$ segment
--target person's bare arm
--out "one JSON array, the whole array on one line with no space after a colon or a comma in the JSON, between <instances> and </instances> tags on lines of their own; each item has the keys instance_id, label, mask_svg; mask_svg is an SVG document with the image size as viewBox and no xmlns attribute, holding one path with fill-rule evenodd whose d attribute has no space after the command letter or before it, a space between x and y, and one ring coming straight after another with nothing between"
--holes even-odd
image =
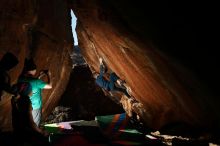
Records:
<instances>
[{"instance_id":1,"label":"person's bare arm","mask_svg":"<svg viewBox=\"0 0 220 146\"><path fill-rule=\"evenodd\" d=\"M51 89L52 88L52 84L50 78L51 73L47 70L42 70L44 71L41 71L39 76L38 77L40 80L43 76L47 76L47 83L44 88L45 89Z\"/></svg>"},{"instance_id":2,"label":"person's bare arm","mask_svg":"<svg viewBox=\"0 0 220 146\"><path fill-rule=\"evenodd\" d=\"M52 87L52 85L50 84L46 84L44 87L44 89L51 89Z\"/></svg>"}]
</instances>

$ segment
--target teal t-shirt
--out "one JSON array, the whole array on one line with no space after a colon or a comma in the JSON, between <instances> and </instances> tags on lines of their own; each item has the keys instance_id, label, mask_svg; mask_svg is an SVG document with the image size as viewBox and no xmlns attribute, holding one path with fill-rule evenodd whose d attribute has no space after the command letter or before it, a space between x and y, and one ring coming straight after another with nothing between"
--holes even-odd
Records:
<instances>
[{"instance_id":1,"label":"teal t-shirt","mask_svg":"<svg viewBox=\"0 0 220 146\"><path fill-rule=\"evenodd\" d=\"M26 78L22 78L19 80L29 82L32 87L32 96L30 96L30 98L33 110L34 109L38 109L42 107L42 100L41 89L43 89L47 83L46 83L43 81L37 78L25 77Z\"/></svg>"}]
</instances>

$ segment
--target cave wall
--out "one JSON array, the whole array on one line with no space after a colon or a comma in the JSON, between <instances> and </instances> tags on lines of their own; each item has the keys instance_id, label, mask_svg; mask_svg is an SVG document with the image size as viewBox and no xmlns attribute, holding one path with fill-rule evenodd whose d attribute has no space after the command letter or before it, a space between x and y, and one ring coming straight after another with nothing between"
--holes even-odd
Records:
<instances>
[{"instance_id":1,"label":"cave wall","mask_svg":"<svg viewBox=\"0 0 220 146\"><path fill-rule=\"evenodd\" d=\"M8 51L14 53L20 61L18 65L9 72L13 84L22 70L24 58L32 56L38 65L38 69L50 69L52 74L53 89L43 92L43 104L44 117L48 114L56 104L59 98L66 86L71 68L69 54L73 46L73 42L70 24L70 13L67 7L66 1L73 10L78 19L77 32L79 40L79 45L85 58L91 69L98 71L99 68L98 57L103 57L109 68L117 73L121 78L126 80L131 89L134 97L143 104L144 108L134 109L150 127L158 129L169 123L176 122L186 122L195 126L215 127L219 127L220 119L219 110L219 96L213 95L206 91L197 79L198 76L192 73L190 69L201 63L196 71L203 71L203 63L206 68L204 74L199 77L204 77L209 73L205 79L212 78L217 84L219 80L219 72L214 69L218 67L216 58L217 54L207 39L208 31L204 24L196 29L196 32L190 33L194 28L188 27L188 23L182 24L184 15L194 20L194 16L201 20L209 18L209 13L202 13L199 18L195 12L193 16L189 10L186 15L178 6L174 10L171 4L163 5L138 2L119 0L111 0L107 1L95 0L91 1L79 0L68 0L64 1L60 0L18 1L19 0L11 1L1 0L0 5L0 58ZM0 114L1 130L9 130L11 125L10 110L10 95L4 94L2 101L0 101ZM30 24L31 28L31 33L27 33L24 24ZM197 43L207 47L206 50L199 46L200 51L195 50ZM187 64L176 60L189 57ZM209 88L218 89L216 85L213 85ZM167 48L172 48L171 53L166 51ZM184 48L189 53L183 53ZM205 31L207 36L202 35ZM209 25L210 30L214 29ZM205 56L207 60L202 60ZM196 55L199 56L192 60ZM188 10L193 8L187 7ZM183 33L185 36L180 37ZM172 16L169 14L177 14ZM199 31L201 27L203 31ZM186 36L189 32L190 36ZM203 54L199 54L202 50ZM199 13L200 11L194 10Z\"/></svg>"},{"instance_id":2,"label":"cave wall","mask_svg":"<svg viewBox=\"0 0 220 146\"><path fill-rule=\"evenodd\" d=\"M48 0L30 1L18 0L12 1L2 0L0 3L0 59L6 52L10 52L16 55L19 61L19 64L9 72L11 79L11 84L15 83L22 70L25 57L33 57L37 65L38 71L42 69L49 69L51 72L51 80L53 84L53 89L43 91L43 115L47 116L57 103L67 84L71 69L71 63L69 55L73 47L73 40L71 30L70 12L65 2L61 0ZM11 96L5 92L0 103L0 131L6 131L11 129L11 112L10 99Z\"/></svg>"},{"instance_id":3,"label":"cave wall","mask_svg":"<svg viewBox=\"0 0 220 146\"><path fill-rule=\"evenodd\" d=\"M197 49L193 40L196 36L188 27L183 27L189 24L182 24L182 20L184 12L179 11L183 15L178 15L178 7L172 7L172 5L146 4L120 0L116 1L113 0L106 2L99 0L89 1L80 0L68 1L78 20L77 30L79 45L85 58L91 69L99 71L98 57L103 57L106 63L111 70L115 71L118 76L126 81L131 88L134 97L143 104L144 108L140 109L134 109L151 128L158 129L170 123L177 122L185 122L196 127L219 127L219 116L218 112L219 108L216 104L219 100L216 96L210 93L197 77L192 70L193 66L190 62L195 55L201 53L195 53ZM185 58L191 66L191 68L181 60L185 57L183 53L184 46L189 53L191 52L189 60ZM189 37L180 35L189 33L187 32L191 32ZM170 47L169 51L165 50ZM179 56L174 53L178 52ZM190 16L190 12L186 13Z\"/></svg>"}]
</instances>

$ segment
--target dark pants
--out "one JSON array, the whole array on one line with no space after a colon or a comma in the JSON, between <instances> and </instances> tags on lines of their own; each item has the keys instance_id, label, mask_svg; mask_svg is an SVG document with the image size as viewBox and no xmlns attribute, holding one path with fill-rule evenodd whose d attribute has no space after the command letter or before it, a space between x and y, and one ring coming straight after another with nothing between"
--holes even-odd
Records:
<instances>
[{"instance_id":1,"label":"dark pants","mask_svg":"<svg viewBox=\"0 0 220 146\"><path fill-rule=\"evenodd\" d=\"M110 92L111 91L115 90L116 86L115 88L115 83L119 78L115 73L111 73L110 75L110 79L109 83L110 81L109 88Z\"/></svg>"},{"instance_id":2,"label":"dark pants","mask_svg":"<svg viewBox=\"0 0 220 146\"><path fill-rule=\"evenodd\" d=\"M118 91L124 93L127 97L131 97L130 96L127 92L126 88L124 87L117 87L115 84L115 83L119 78L114 72L110 74L110 78L109 91Z\"/></svg>"}]
</instances>

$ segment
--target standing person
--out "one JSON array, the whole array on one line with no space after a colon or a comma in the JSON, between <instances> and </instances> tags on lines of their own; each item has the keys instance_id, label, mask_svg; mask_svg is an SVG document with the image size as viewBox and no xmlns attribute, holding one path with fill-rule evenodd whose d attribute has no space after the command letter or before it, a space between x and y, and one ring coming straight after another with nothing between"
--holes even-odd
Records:
<instances>
[{"instance_id":1,"label":"standing person","mask_svg":"<svg viewBox=\"0 0 220 146\"><path fill-rule=\"evenodd\" d=\"M25 59L25 62L23 71L18 80L18 82L29 82L32 88L32 94L30 97L32 108L33 109L32 112L33 119L37 126L40 124L42 116L42 99L41 90L44 89L51 89L52 87L50 80L49 72L47 71L41 71L39 76L37 78L36 75L37 70L36 69L37 67L32 58L30 59ZM49 81L45 82L43 80L39 79L44 76L45 75L46 75L48 80Z\"/></svg>"},{"instance_id":2,"label":"standing person","mask_svg":"<svg viewBox=\"0 0 220 146\"><path fill-rule=\"evenodd\" d=\"M18 60L16 56L9 52L8 52L5 54L4 55L0 61L0 101L3 94L3 91L5 91L11 94L14 94L14 91L12 86L11 85L10 77L8 73L8 71L9 71L18 64Z\"/></svg>"},{"instance_id":3,"label":"standing person","mask_svg":"<svg viewBox=\"0 0 220 146\"><path fill-rule=\"evenodd\" d=\"M95 75L95 77L96 81L95 79L96 84L102 88L103 88L108 91L118 91L123 93L129 98L131 98L131 95L128 93L131 92L129 87L126 87L124 82L113 72L110 74L110 78L108 81L104 76L107 72L107 68L105 64L104 66L103 59L101 58L99 58L100 66L100 71L99 75L97 72ZM118 85L118 86L116 85L117 83Z\"/></svg>"},{"instance_id":4,"label":"standing person","mask_svg":"<svg viewBox=\"0 0 220 146\"><path fill-rule=\"evenodd\" d=\"M35 123L33 119L32 113L32 109L30 97L32 94L32 88L29 82L18 82L18 83L13 86L15 86L17 95L13 96L11 100L12 110L12 120L13 132L16 139L16 144L21 145L22 145L26 142L27 142L34 145L48 145L48 139L49 133L46 131L38 127ZM35 140L32 139L34 138Z\"/></svg>"}]
</instances>

